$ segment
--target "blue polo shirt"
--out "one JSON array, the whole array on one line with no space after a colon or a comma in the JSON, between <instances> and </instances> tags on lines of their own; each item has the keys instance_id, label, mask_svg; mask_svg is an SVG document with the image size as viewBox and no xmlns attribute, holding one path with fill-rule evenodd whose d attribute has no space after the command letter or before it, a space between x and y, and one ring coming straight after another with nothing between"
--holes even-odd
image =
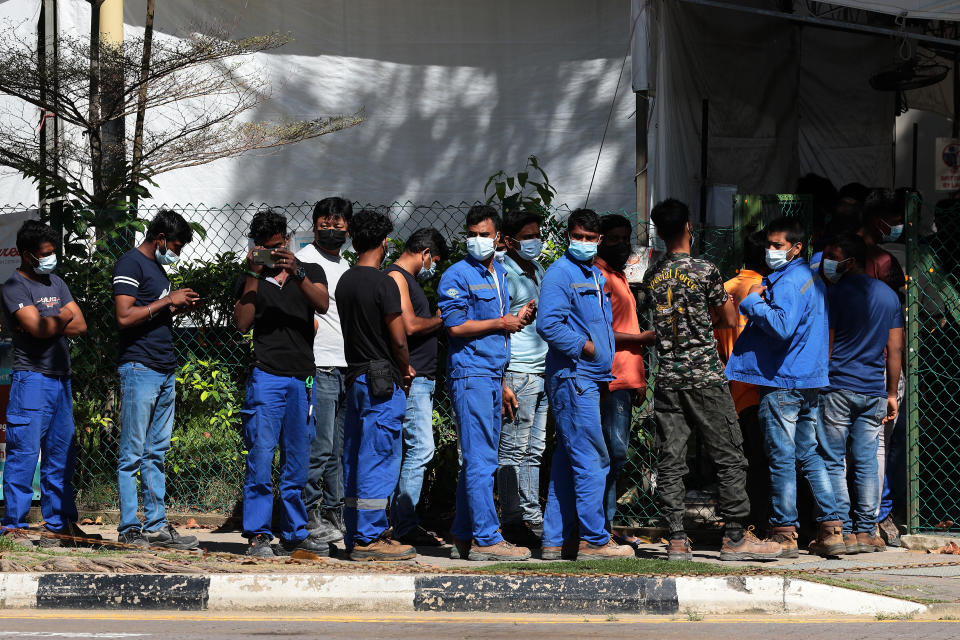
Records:
<instances>
[{"instance_id":1,"label":"blue polo shirt","mask_svg":"<svg viewBox=\"0 0 960 640\"><path fill-rule=\"evenodd\" d=\"M830 329L835 332L829 367L830 389L846 390L870 396L886 398L887 394L885 382L885 352L890 330L903 327L902 311L897 294L884 282L863 274L845 275L835 284L828 288Z\"/></svg>"},{"instance_id":2,"label":"blue polo shirt","mask_svg":"<svg viewBox=\"0 0 960 640\"><path fill-rule=\"evenodd\" d=\"M445 271L438 286L439 306L444 324L447 328L459 326L470 320L485 320L503 317L509 313L510 299L505 270L498 261L493 261L494 273L481 263L469 255ZM448 347L447 377L451 379L475 376L502 377L510 358L510 337L505 331L501 330L470 338L449 336Z\"/></svg>"},{"instance_id":3,"label":"blue polo shirt","mask_svg":"<svg viewBox=\"0 0 960 640\"><path fill-rule=\"evenodd\" d=\"M509 371L523 373L543 374L545 369L545 359L548 348L546 343L536 331L536 320L535 320L511 336ZM545 270L538 262L532 261L534 269L534 277L529 276L520 265L507 255L503 263L511 293L510 302L510 313L517 314L523 306L534 299L539 306L540 288Z\"/></svg>"},{"instance_id":4,"label":"blue polo shirt","mask_svg":"<svg viewBox=\"0 0 960 640\"><path fill-rule=\"evenodd\" d=\"M597 381L613 381L614 377L611 372L615 349L612 325L612 313L609 295L603 290L606 280L597 267L577 260L566 253L546 270L540 292L540 305L538 313L538 332L549 345L546 361L546 376L579 377ZM596 353L589 361L580 356L587 339L593 342Z\"/></svg>"}]
</instances>

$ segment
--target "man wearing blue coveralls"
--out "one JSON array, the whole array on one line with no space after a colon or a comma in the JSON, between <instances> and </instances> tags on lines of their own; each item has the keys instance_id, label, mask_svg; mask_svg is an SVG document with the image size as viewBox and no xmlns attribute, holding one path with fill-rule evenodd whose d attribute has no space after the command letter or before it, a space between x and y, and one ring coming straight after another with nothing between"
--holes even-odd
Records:
<instances>
[{"instance_id":1,"label":"man wearing blue coveralls","mask_svg":"<svg viewBox=\"0 0 960 640\"><path fill-rule=\"evenodd\" d=\"M493 206L479 205L469 209L466 220L466 241L468 256L450 267L442 276L438 289L440 311L449 336L447 378L456 416L462 462L457 483L456 512L451 529L454 545L451 555L472 560L524 560L530 557L529 549L506 542L499 530L499 521L493 497L494 475L498 467L498 450L501 426L503 377L510 355L509 336L534 318L535 304L528 304L515 315L509 313L509 294L504 267L494 259L495 247L500 235L500 218Z\"/></svg>"},{"instance_id":2,"label":"man wearing blue coveralls","mask_svg":"<svg viewBox=\"0 0 960 640\"><path fill-rule=\"evenodd\" d=\"M402 432L406 409L406 394L416 373L410 365L400 292L395 280L379 270L388 253L388 237L393 225L384 214L371 210L364 210L355 214L348 225L358 263L342 276L335 291L343 332L347 370L347 391L343 449L345 544L350 559L356 561L394 561L416 557L416 549L392 539L386 509L399 479L402 461Z\"/></svg>"},{"instance_id":3,"label":"man wearing blue coveralls","mask_svg":"<svg viewBox=\"0 0 960 640\"><path fill-rule=\"evenodd\" d=\"M308 536L307 516L302 494L307 481L311 442L315 434L308 398L315 366L312 347L315 326L314 313L326 313L328 302L325 274L319 265L299 263L290 249L285 216L271 210L264 210L254 214L249 235L255 246L247 257L247 273L239 278L236 287L235 324L243 334L253 328L254 367L248 379L242 415L245 442L248 450L243 493L243 536L251 540L248 555L267 557L290 554L299 549L315 553L328 554L329 544ZM281 541L275 552L271 547L273 503L272 472L274 453L279 444L280 455Z\"/></svg>"},{"instance_id":4,"label":"man wearing blue coveralls","mask_svg":"<svg viewBox=\"0 0 960 640\"><path fill-rule=\"evenodd\" d=\"M604 500L609 461L600 417L600 399L610 381L614 352L611 303L604 291L605 279L593 262L601 238L599 217L593 210L577 209L569 215L567 230L569 246L565 254L546 270L541 288L537 330L548 344L545 373L548 396L555 414L557 446L554 452L545 511L541 557L546 560L582 557L634 557L634 548L613 541L605 526Z\"/></svg>"},{"instance_id":5,"label":"man wearing blue coveralls","mask_svg":"<svg viewBox=\"0 0 960 640\"><path fill-rule=\"evenodd\" d=\"M20 266L3 285L3 309L13 342L13 371L9 405L7 409L6 458L3 480L4 513L2 522L4 534L29 546L30 540L24 532L33 494L32 484L38 459L41 454L41 509L47 532L84 536L76 525L77 515L72 482L75 454L70 349L66 338L85 334L87 327L84 317L63 280L52 273L57 263L56 251L57 235L50 227L38 221L28 219L17 233L16 246L21 258ZM39 543L43 548L63 545L58 538L41 537Z\"/></svg>"}]
</instances>

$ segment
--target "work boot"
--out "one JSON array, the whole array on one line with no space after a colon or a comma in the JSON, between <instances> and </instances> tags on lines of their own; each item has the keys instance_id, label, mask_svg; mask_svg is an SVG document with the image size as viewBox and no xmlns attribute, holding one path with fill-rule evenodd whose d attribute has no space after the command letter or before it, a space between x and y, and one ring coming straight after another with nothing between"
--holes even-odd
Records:
<instances>
[{"instance_id":1,"label":"work boot","mask_svg":"<svg viewBox=\"0 0 960 640\"><path fill-rule=\"evenodd\" d=\"M779 558L798 558L799 552L797 541L798 535L794 526L778 526L772 528L771 533L770 540L779 543L781 548Z\"/></svg>"},{"instance_id":2,"label":"work boot","mask_svg":"<svg viewBox=\"0 0 960 640\"><path fill-rule=\"evenodd\" d=\"M842 534L842 522L838 520L833 521L827 521L819 523L817 538L811 542L808 548L810 553L824 557L834 557L844 555L846 548Z\"/></svg>"},{"instance_id":3,"label":"work boot","mask_svg":"<svg viewBox=\"0 0 960 640\"><path fill-rule=\"evenodd\" d=\"M258 534L250 540L250 544L247 549L246 555L261 558L267 558L276 557L271 544L272 536L267 534Z\"/></svg>"},{"instance_id":4,"label":"work boot","mask_svg":"<svg viewBox=\"0 0 960 640\"><path fill-rule=\"evenodd\" d=\"M140 528L133 528L118 534L118 542L125 545L129 545L135 547L145 548L149 546L149 543Z\"/></svg>"},{"instance_id":5,"label":"work boot","mask_svg":"<svg viewBox=\"0 0 960 640\"><path fill-rule=\"evenodd\" d=\"M752 526L745 530L739 527L727 529L723 537L720 556L720 561L770 560L774 560L781 556L782 550L780 543L772 540L761 540L756 537Z\"/></svg>"},{"instance_id":6,"label":"work boot","mask_svg":"<svg viewBox=\"0 0 960 640\"><path fill-rule=\"evenodd\" d=\"M343 540L344 536L342 532L330 521L322 516L319 509L315 508L310 510L310 514L307 525L309 536L318 544L322 543L326 544Z\"/></svg>"},{"instance_id":7,"label":"work boot","mask_svg":"<svg viewBox=\"0 0 960 640\"><path fill-rule=\"evenodd\" d=\"M875 527L874 532L863 532L857 533L855 537L858 545L859 553L881 552L886 550L886 544Z\"/></svg>"},{"instance_id":8,"label":"work boot","mask_svg":"<svg viewBox=\"0 0 960 640\"><path fill-rule=\"evenodd\" d=\"M541 560L577 560L579 549L579 540L575 538L571 538L564 541L563 546L541 546Z\"/></svg>"},{"instance_id":9,"label":"work boot","mask_svg":"<svg viewBox=\"0 0 960 640\"><path fill-rule=\"evenodd\" d=\"M614 558L636 558L634 547L627 545L621 545L616 543L611 537L608 542L602 545L595 545L586 541L579 541L578 554L577 558L581 560L591 559Z\"/></svg>"},{"instance_id":10,"label":"work boot","mask_svg":"<svg viewBox=\"0 0 960 640\"><path fill-rule=\"evenodd\" d=\"M467 559L473 561L524 561L532 557L528 548L514 545L504 540L492 545L485 546L481 546L474 540L469 550Z\"/></svg>"},{"instance_id":11,"label":"work boot","mask_svg":"<svg viewBox=\"0 0 960 640\"><path fill-rule=\"evenodd\" d=\"M425 546L434 547L439 547L445 545L444 541L437 533L427 530L421 526L417 526L402 535L395 536L396 539L405 544L415 547Z\"/></svg>"},{"instance_id":12,"label":"work boot","mask_svg":"<svg viewBox=\"0 0 960 640\"><path fill-rule=\"evenodd\" d=\"M341 506L337 508L325 508L321 510L321 517L333 526L342 534L346 533L345 523L343 517L343 510Z\"/></svg>"},{"instance_id":13,"label":"work boot","mask_svg":"<svg viewBox=\"0 0 960 640\"><path fill-rule=\"evenodd\" d=\"M672 534L667 545L667 559L671 561L691 561L693 557L692 554L692 545L685 533L681 532Z\"/></svg>"},{"instance_id":14,"label":"work boot","mask_svg":"<svg viewBox=\"0 0 960 640\"><path fill-rule=\"evenodd\" d=\"M320 556L330 556L330 548L329 543L319 541L311 534L302 540L298 541L286 541L281 539L280 543L274 548L275 555L282 556L290 556L297 550L303 551Z\"/></svg>"},{"instance_id":15,"label":"work boot","mask_svg":"<svg viewBox=\"0 0 960 640\"><path fill-rule=\"evenodd\" d=\"M893 515L888 515L884 520L878 523L880 535L884 540L887 546L892 547L901 547L900 532L892 516Z\"/></svg>"},{"instance_id":16,"label":"work boot","mask_svg":"<svg viewBox=\"0 0 960 640\"><path fill-rule=\"evenodd\" d=\"M146 539L150 546L183 550L195 550L199 548L199 544L198 539L194 536L182 536L176 531L172 525L168 524L164 527L152 532L145 532Z\"/></svg>"},{"instance_id":17,"label":"work boot","mask_svg":"<svg viewBox=\"0 0 960 640\"><path fill-rule=\"evenodd\" d=\"M450 559L468 559L470 544L469 542L461 540L451 535L452 547L450 555Z\"/></svg>"},{"instance_id":18,"label":"work boot","mask_svg":"<svg viewBox=\"0 0 960 640\"><path fill-rule=\"evenodd\" d=\"M851 532L846 532L842 534L845 548L845 555L852 555L860 552L857 535Z\"/></svg>"},{"instance_id":19,"label":"work boot","mask_svg":"<svg viewBox=\"0 0 960 640\"><path fill-rule=\"evenodd\" d=\"M516 524L504 525L501 530L503 537L513 544L533 549L541 546L540 536L536 534L526 522Z\"/></svg>"},{"instance_id":20,"label":"work boot","mask_svg":"<svg viewBox=\"0 0 960 640\"><path fill-rule=\"evenodd\" d=\"M409 545L405 545L388 537L388 533L364 545L355 543L353 548L347 551L348 559L355 561L369 561L384 562L409 560L415 558L417 554L416 549Z\"/></svg>"}]
</instances>

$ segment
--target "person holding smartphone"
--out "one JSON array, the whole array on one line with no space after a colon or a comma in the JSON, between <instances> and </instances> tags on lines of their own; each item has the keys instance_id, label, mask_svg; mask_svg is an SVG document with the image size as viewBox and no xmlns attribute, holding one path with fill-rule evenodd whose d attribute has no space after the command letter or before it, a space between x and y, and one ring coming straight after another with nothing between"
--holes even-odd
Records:
<instances>
[{"instance_id":1,"label":"person holding smartphone","mask_svg":"<svg viewBox=\"0 0 960 640\"><path fill-rule=\"evenodd\" d=\"M166 519L164 459L170 444L174 418L176 358L173 343L173 314L197 305L200 297L189 287L173 291L164 267L176 264L184 247L192 240L192 229L185 219L173 211L161 210L148 226L144 242L121 257L114 268L113 285L115 316L119 330L119 371L121 391L121 428L118 463L118 487L120 506L119 542L139 547L156 546L179 549L197 549L198 542L195 536L181 536ZM138 514L138 479L142 491L145 521L141 523Z\"/></svg>"},{"instance_id":2,"label":"person holding smartphone","mask_svg":"<svg viewBox=\"0 0 960 640\"><path fill-rule=\"evenodd\" d=\"M329 544L309 536L303 493L308 477L310 446L316 433L308 403L315 366L312 347L315 329L314 314L324 314L329 306L325 272L317 265L300 263L289 249L286 217L272 210L263 210L254 215L249 234L255 245L247 259L248 272L236 282L235 324L243 334L253 328L254 367L248 379L242 415L244 435L247 451L243 498L243 535L251 541L246 554L258 557L290 555L297 549L323 555L329 554ZM279 447L281 462L280 494L281 512L280 544L275 549L271 546L273 505L272 469L275 450Z\"/></svg>"}]
</instances>

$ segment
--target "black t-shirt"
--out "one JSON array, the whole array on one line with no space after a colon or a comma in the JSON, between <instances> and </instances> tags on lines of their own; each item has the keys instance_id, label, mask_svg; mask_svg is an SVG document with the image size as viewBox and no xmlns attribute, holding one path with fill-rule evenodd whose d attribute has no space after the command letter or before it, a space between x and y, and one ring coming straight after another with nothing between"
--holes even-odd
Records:
<instances>
[{"instance_id":1,"label":"black t-shirt","mask_svg":"<svg viewBox=\"0 0 960 640\"><path fill-rule=\"evenodd\" d=\"M438 343L436 331L425 335L408 336L408 344L410 363L417 375L432 379L436 376ZM425 293L415 277L398 265L392 264L387 268L387 272L395 271L401 273L405 278L408 286L411 302L415 315L419 318L433 318L430 305Z\"/></svg>"},{"instance_id":2,"label":"black t-shirt","mask_svg":"<svg viewBox=\"0 0 960 640\"><path fill-rule=\"evenodd\" d=\"M62 307L73 301L72 295L63 280L56 275L39 276L40 281L31 280L16 270L4 284L2 292L3 308L12 331L14 370L32 371L54 376L65 376L71 373L69 346L65 337L60 335L49 338L37 338L26 332L18 329L20 325L15 313L26 306L35 306L42 318L58 315Z\"/></svg>"},{"instance_id":3,"label":"black t-shirt","mask_svg":"<svg viewBox=\"0 0 960 640\"><path fill-rule=\"evenodd\" d=\"M394 280L376 268L361 266L354 266L341 276L335 292L344 340L345 354L348 366L347 379L351 381L366 372L367 365L373 360L387 360L392 363L397 384L403 384L400 372L394 361L385 320L386 316L401 313L401 300L399 290Z\"/></svg>"},{"instance_id":4,"label":"black t-shirt","mask_svg":"<svg viewBox=\"0 0 960 640\"><path fill-rule=\"evenodd\" d=\"M172 315L166 306L154 312L152 319L128 328L119 330L119 363L138 362L160 372L170 372L177 368L172 336ZM152 258L146 256L136 248L122 255L114 267L113 288L114 296L123 295L135 297L134 306L145 306L170 294L171 284L162 267Z\"/></svg>"},{"instance_id":5,"label":"black t-shirt","mask_svg":"<svg viewBox=\"0 0 960 640\"><path fill-rule=\"evenodd\" d=\"M288 276L281 287L271 278L261 280L258 285L253 331L255 366L268 373L280 376L292 376L305 379L315 373L313 352L314 324L314 310L293 277ZM327 285L324 270L317 264L301 263L308 277L312 282ZM239 298L243 292L247 275L238 278L235 288L235 295Z\"/></svg>"}]
</instances>

